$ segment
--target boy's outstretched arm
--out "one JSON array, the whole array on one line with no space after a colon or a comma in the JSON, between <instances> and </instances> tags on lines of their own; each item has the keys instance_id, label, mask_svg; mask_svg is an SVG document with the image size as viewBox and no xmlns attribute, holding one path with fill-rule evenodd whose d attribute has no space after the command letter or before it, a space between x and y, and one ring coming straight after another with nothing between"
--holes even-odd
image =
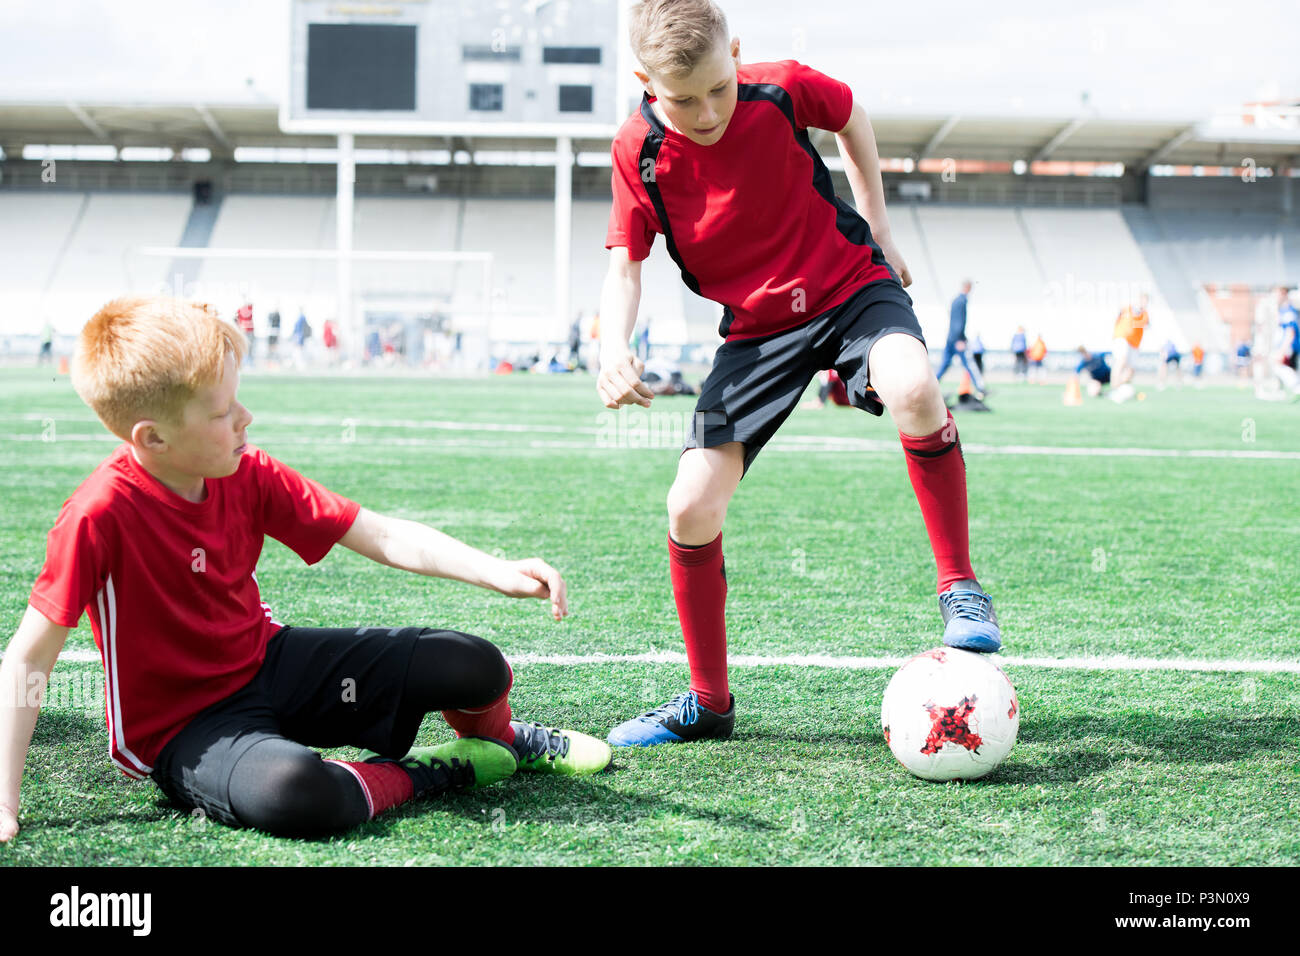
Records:
<instances>
[{"instance_id":1,"label":"boy's outstretched arm","mask_svg":"<svg viewBox=\"0 0 1300 956\"><path fill-rule=\"evenodd\" d=\"M385 516L362 508L350 529L339 540L340 544L381 564L423 575L457 580L515 597L550 598L552 616L558 621L568 614L566 586L559 572L538 557L512 562L489 555L437 530L417 522Z\"/></svg>"},{"instance_id":2,"label":"boy's outstretched arm","mask_svg":"<svg viewBox=\"0 0 1300 956\"><path fill-rule=\"evenodd\" d=\"M19 626L0 661L0 844L16 836L22 773L49 675L71 629L54 623L29 605Z\"/></svg>"},{"instance_id":3,"label":"boy's outstretched arm","mask_svg":"<svg viewBox=\"0 0 1300 956\"><path fill-rule=\"evenodd\" d=\"M640 379L645 364L632 355L628 342L635 325L641 292L641 262L630 258L626 246L615 246L610 249L611 258L601 297L601 313L600 370L597 385L598 392L605 406L612 409L633 402L649 408L654 394Z\"/></svg>"},{"instance_id":4,"label":"boy's outstretched arm","mask_svg":"<svg viewBox=\"0 0 1300 956\"><path fill-rule=\"evenodd\" d=\"M849 123L837 133L837 139L857 209L869 224L872 235L889 263L897 273L904 288L911 285L912 277L895 244L885 207L885 196L877 147L872 126L866 112L860 104L854 103Z\"/></svg>"}]
</instances>

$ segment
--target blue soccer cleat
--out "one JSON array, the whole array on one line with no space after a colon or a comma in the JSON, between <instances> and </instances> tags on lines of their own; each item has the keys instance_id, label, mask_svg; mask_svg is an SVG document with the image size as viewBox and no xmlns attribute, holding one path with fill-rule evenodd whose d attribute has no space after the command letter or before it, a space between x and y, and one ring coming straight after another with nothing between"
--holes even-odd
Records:
<instances>
[{"instance_id":1,"label":"blue soccer cleat","mask_svg":"<svg viewBox=\"0 0 1300 956\"><path fill-rule=\"evenodd\" d=\"M945 628L943 642L946 646L990 654L999 651L1001 647L1000 631L991 597L980 589L978 582L969 579L956 582L938 596Z\"/></svg>"},{"instance_id":2,"label":"blue soccer cleat","mask_svg":"<svg viewBox=\"0 0 1300 956\"><path fill-rule=\"evenodd\" d=\"M725 739L731 736L734 723L735 709L734 695L730 696L730 708L725 714L717 714L700 705L698 697L694 691L687 691L650 712L621 724L608 734L608 742L614 746L648 746L713 738Z\"/></svg>"}]
</instances>

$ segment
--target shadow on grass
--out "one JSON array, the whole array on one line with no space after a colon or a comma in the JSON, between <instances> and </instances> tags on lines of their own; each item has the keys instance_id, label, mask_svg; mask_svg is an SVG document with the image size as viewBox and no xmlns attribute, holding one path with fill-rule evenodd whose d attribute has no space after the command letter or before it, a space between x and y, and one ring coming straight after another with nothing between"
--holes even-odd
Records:
<instances>
[{"instance_id":1,"label":"shadow on grass","mask_svg":"<svg viewBox=\"0 0 1300 956\"><path fill-rule=\"evenodd\" d=\"M767 818L739 810L728 810L701 806L686 798L676 799L677 788L663 794L636 794L613 789L607 784L616 773L627 773L616 766L595 777L551 777L522 773L483 790L412 801L343 833L278 837L258 832L259 837L318 845L361 837L384 838L404 820L435 815L454 816L459 824L473 823L488 831L496 824L539 823L570 827L676 816L730 828L742 828L752 832L781 829ZM175 826L193 815L193 808L174 803L151 782L132 785L149 787L148 803L136 799L100 809L88 808L74 815L42 816L39 826L51 830L74 830L114 824ZM84 743L103 732L93 721L68 721L43 744L47 751L53 744L72 744L84 752ZM254 833L211 821L210 836L226 831L232 835ZM56 797L68 794L70 787L61 780L44 784ZM85 786L102 789L100 781Z\"/></svg>"},{"instance_id":2,"label":"shadow on grass","mask_svg":"<svg viewBox=\"0 0 1300 956\"><path fill-rule=\"evenodd\" d=\"M1117 762L1134 761L1150 764L1224 764L1271 755L1294 756L1296 720L1279 717L1173 717L1157 712L1129 713L1112 715L1084 715L1038 716L1021 726L1017 748L1032 745L1053 748L1053 753L1016 760L1017 750L1013 750L1011 759L987 777L967 785L1028 784L1075 782L1102 773ZM863 726L860 736L846 731L773 733L762 731L735 735L733 740L743 743L804 743L839 748L859 749L864 756L888 755L888 748L876 726Z\"/></svg>"},{"instance_id":3,"label":"shadow on grass","mask_svg":"<svg viewBox=\"0 0 1300 956\"><path fill-rule=\"evenodd\" d=\"M607 773L590 777L538 779L522 773L492 790L474 794L474 802L453 798L431 805L465 818L492 822L494 813L501 812L502 823L528 821L567 826L616 822L627 824L670 815L751 831L779 830L784 828L765 817L738 810L721 810L663 793L645 794L610 789L603 781L608 779ZM419 805L411 804L412 812L417 812Z\"/></svg>"}]
</instances>

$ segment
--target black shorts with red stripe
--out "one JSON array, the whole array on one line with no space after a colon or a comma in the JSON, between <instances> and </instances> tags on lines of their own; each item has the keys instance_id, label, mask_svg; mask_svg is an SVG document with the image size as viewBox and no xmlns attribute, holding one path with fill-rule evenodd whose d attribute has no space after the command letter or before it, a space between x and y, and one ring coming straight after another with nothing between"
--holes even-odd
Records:
<instances>
[{"instance_id":1,"label":"black shorts with red stripe","mask_svg":"<svg viewBox=\"0 0 1300 956\"><path fill-rule=\"evenodd\" d=\"M735 441L743 443L745 471L793 410L818 371L834 368L846 388L850 404L878 416L885 410L869 381L869 351L881 337L895 332L910 335L924 344L924 338L909 295L897 281L887 280L867 284L844 302L816 316L803 325L769 336L726 341L717 351L712 368L703 385L688 431L684 449L709 448Z\"/></svg>"}]
</instances>

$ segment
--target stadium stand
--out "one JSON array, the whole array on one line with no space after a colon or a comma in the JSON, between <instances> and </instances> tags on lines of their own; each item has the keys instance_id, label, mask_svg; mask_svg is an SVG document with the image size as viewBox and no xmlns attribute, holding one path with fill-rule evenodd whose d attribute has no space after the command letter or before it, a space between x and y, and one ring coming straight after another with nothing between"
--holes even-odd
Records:
<instances>
[{"instance_id":1,"label":"stadium stand","mask_svg":"<svg viewBox=\"0 0 1300 956\"><path fill-rule=\"evenodd\" d=\"M89 193L77 224L69 232L54 272L46 299L48 306L59 314L89 316L104 302L106 289L119 289L123 286L124 250L154 241L160 236L168 237L168 244L180 240L190 209L188 197L163 194L126 195L105 193ZM150 272L137 277L140 283L157 287L166 280L165 261L156 260L149 264Z\"/></svg>"},{"instance_id":2,"label":"stadium stand","mask_svg":"<svg viewBox=\"0 0 1300 956\"><path fill-rule=\"evenodd\" d=\"M945 296L945 290L941 287L933 259L920 226L917 208L913 203L901 203L889 211L892 235L908 266L913 282L908 291L927 338L932 342L939 341L942 345L942 337L946 336L948 307L957 290L954 289Z\"/></svg>"},{"instance_id":3,"label":"stadium stand","mask_svg":"<svg viewBox=\"0 0 1300 956\"><path fill-rule=\"evenodd\" d=\"M1285 225L1282 230L1282 239L1285 274L1282 279L1294 287L1300 284L1300 225Z\"/></svg>"},{"instance_id":4,"label":"stadium stand","mask_svg":"<svg viewBox=\"0 0 1300 956\"><path fill-rule=\"evenodd\" d=\"M979 332L986 344L1008 342L1017 326L1035 327L1042 321L1044 276L1014 208L998 207L923 206L915 210L936 274L940 307L934 314L917 312L930 345L941 344L946 337L948 325L948 305L959 290L962 280L969 277L977 282L970 299L967 333Z\"/></svg>"},{"instance_id":5,"label":"stadium stand","mask_svg":"<svg viewBox=\"0 0 1300 956\"><path fill-rule=\"evenodd\" d=\"M0 324L4 335L36 335L47 316L59 326L61 317L54 304L45 301L62 255L68 244L89 200L87 193L59 194L27 192L0 192Z\"/></svg>"},{"instance_id":6,"label":"stadium stand","mask_svg":"<svg viewBox=\"0 0 1300 956\"><path fill-rule=\"evenodd\" d=\"M1110 340L1115 315L1144 291L1150 296L1151 336L1158 339L1172 338L1183 349L1191 346L1163 296L1119 209L1074 209L1027 208L1018 210L1044 273L1044 315L1035 328L1046 327L1058 342L1067 329L1076 331L1077 343L1100 349Z\"/></svg>"},{"instance_id":7,"label":"stadium stand","mask_svg":"<svg viewBox=\"0 0 1300 956\"><path fill-rule=\"evenodd\" d=\"M1053 350L1106 343L1112 318L1138 288L1151 292L1153 328L1145 347L1152 352L1170 337L1183 349L1198 339L1210 351L1228 351L1233 334L1206 285L1260 291L1278 282L1300 280L1300 222L1278 211L1274 192L1233 190L1226 185L1153 182L1151 203L1069 208L1024 202L993 205L891 201L891 228L913 274L912 298L931 345L946 336L949 304L964 277L977 279L969 323L990 350L1004 349L1016 325L1043 332ZM220 193L211 203L196 205L190 191L48 190L27 187L0 189L0 332L32 342L45 315L67 336L104 298L125 290L150 291L177 284L232 314L246 294L254 300L259 335L268 310L277 304L289 323L300 305L316 325L332 314L336 280L332 260L144 258L138 247L184 244L215 249L262 248L328 250L334 247L335 201L332 195ZM355 210L354 248L360 251L452 251L493 253L492 335L502 341L538 345L564 342L573 317L597 312L608 256L603 246L608 200L583 196L573 201L571 316L553 317L554 252L553 201L545 196L358 195ZM483 309L483 271L477 264L357 262L352 283L361 305L402 300L449 311ZM643 266L643 307L658 347L714 342L720 308L686 291L661 241Z\"/></svg>"},{"instance_id":8,"label":"stadium stand","mask_svg":"<svg viewBox=\"0 0 1300 956\"><path fill-rule=\"evenodd\" d=\"M328 250L334 246L334 219L333 200L325 197L291 196L278 197L230 195L225 197L211 237L210 247L216 249L258 248L275 249ZM265 259L213 259L205 260L197 281L203 293L225 310L236 308L244 296L256 302L280 301L283 313L302 306L316 312L318 302L334 290L334 267L325 261Z\"/></svg>"},{"instance_id":9,"label":"stadium stand","mask_svg":"<svg viewBox=\"0 0 1300 956\"><path fill-rule=\"evenodd\" d=\"M354 249L360 251L402 251L419 252L457 250L463 221L464 203L458 200L428 197L362 197L357 200L354 212ZM479 295L478 291L469 287L477 283L481 286L481 270L477 267L466 269L470 274L462 278L460 266L445 263L357 261L354 266L353 281L355 290L363 302L383 298L398 300L422 297L437 303L454 301L459 290L461 297ZM331 200L329 210L331 235L326 248L332 246L334 204ZM466 289L458 289L459 280L465 283ZM333 282L331 265L327 279Z\"/></svg>"},{"instance_id":10,"label":"stadium stand","mask_svg":"<svg viewBox=\"0 0 1300 956\"><path fill-rule=\"evenodd\" d=\"M1182 261L1195 282L1242 282L1256 286L1266 286L1281 280L1284 273L1282 240L1277 214L1229 211L1157 209L1154 214L1175 253Z\"/></svg>"},{"instance_id":11,"label":"stadium stand","mask_svg":"<svg viewBox=\"0 0 1300 956\"><path fill-rule=\"evenodd\" d=\"M1165 302L1186 339L1200 341L1203 347L1211 349L1227 349L1230 343L1227 332L1216 319L1203 313L1199 304L1195 284L1160 226L1148 208L1139 204L1125 204L1121 210L1125 224L1137 245Z\"/></svg>"}]
</instances>

